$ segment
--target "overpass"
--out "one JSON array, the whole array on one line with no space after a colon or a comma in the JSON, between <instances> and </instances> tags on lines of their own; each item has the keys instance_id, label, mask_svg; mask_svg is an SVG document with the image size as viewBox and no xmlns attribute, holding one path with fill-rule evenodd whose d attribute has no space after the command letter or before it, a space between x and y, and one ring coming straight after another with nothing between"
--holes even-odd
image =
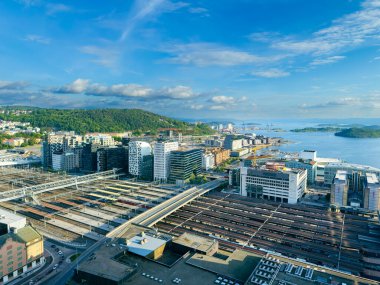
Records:
<instances>
[{"instance_id":1,"label":"overpass","mask_svg":"<svg viewBox=\"0 0 380 285\"><path fill-rule=\"evenodd\" d=\"M3 192L0 192L0 202L4 202L8 201L27 197L31 197L45 192L68 187L75 186L77 187L78 185L105 179L115 178L119 176L117 173L118 169L114 169L112 170L106 171L92 174L65 179L51 182L17 189Z\"/></svg>"},{"instance_id":2,"label":"overpass","mask_svg":"<svg viewBox=\"0 0 380 285\"><path fill-rule=\"evenodd\" d=\"M123 234L133 225L138 225L148 227L153 225L186 204L199 197L221 186L226 180L219 179L217 180L211 181L197 187L193 187L181 193L129 220L123 224L111 231L104 237L91 246L86 250L64 271L57 275L51 280L42 284L66 285L66 283L71 277L75 268L77 267L79 263L85 260L102 245L106 242Z\"/></svg>"},{"instance_id":3,"label":"overpass","mask_svg":"<svg viewBox=\"0 0 380 285\"><path fill-rule=\"evenodd\" d=\"M146 211L125 223L107 234L108 237L115 237L124 233L127 227L132 224L145 227L150 227L166 217L188 203L210 191L215 189L224 183L226 181L223 179L219 179L217 180L211 181L197 187L193 187L169 199Z\"/></svg>"}]
</instances>

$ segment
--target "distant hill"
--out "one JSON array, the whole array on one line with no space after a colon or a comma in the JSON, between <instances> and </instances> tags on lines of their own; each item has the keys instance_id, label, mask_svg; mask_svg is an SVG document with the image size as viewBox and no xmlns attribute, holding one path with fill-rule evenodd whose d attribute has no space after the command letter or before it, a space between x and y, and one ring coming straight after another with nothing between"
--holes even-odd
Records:
<instances>
[{"instance_id":1,"label":"distant hill","mask_svg":"<svg viewBox=\"0 0 380 285\"><path fill-rule=\"evenodd\" d=\"M366 126L368 127L356 128L350 128L342 130L334 134L337 136L345 137L350 138L380 138L380 126Z\"/></svg>"},{"instance_id":2,"label":"distant hill","mask_svg":"<svg viewBox=\"0 0 380 285\"><path fill-rule=\"evenodd\" d=\"M294 129L290 131L292 132L336 132L341 130L343 128L333 127L329 127L325 126L327 127L310 127L298 129Z\"/></svg>"},{"instance_id":3,"label":"distant hill","mask_svg":"<svg viewBox=\"0 0 380 285\"><path fill-rule=\"evenodd\" d=\"M29 122L34 126L46 129L75 131L79 133L94 132L120 132L127 131L156 133L159 128L175 128L179 129L185 134L192 134L197 135L212 134L213 130L208 126L204 124L192 124L173 119L150 112L138 109L97 109L93 110L75 109L57 109L31 108L31 113L15 115L13 114L0 114L0 119L5 120L12 120L16 121ZM14 110L25 109L22 107L7 107Z\"/></svg>"}]
</instances>

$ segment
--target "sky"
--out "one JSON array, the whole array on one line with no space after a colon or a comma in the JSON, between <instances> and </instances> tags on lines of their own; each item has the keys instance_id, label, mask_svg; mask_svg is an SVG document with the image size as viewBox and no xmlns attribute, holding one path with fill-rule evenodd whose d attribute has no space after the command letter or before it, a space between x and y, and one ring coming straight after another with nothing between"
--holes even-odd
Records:
<instances>
[{"instance_id":1,"label":"sky","mask_svg":"<svg viewBox=\"0 0 380 285\"><path fill-rule=\"evenodd\" d=\"M25 105L60 108L139 108L177 118L205 119L210 118L248 120L258 118L352 118L380 117L380 0L204 0L181 1L169 0L94 0L88 1L0 0L0 105Z\"/></svg>"}]
</instances>

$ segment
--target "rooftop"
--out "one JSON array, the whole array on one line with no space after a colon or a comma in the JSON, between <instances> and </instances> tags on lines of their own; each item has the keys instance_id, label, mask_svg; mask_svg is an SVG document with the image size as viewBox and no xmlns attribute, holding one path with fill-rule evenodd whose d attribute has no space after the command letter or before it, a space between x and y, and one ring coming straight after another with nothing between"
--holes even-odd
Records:
<instances>
[{"instance_id":1,"label":"rooftop","mask_svg":"<svg viewBox=\"0 0 380 285\"><path fill-rule=\"evenodd\" d=\"M22 228L17 231L17 236L26 243L32 242L36 240L38 240L42 238L41 234L38 233L34 228L30 226L25 226L27 227Z\"/></svg>"},{"instance_id":2,"label":"rooftop","mask_svg":"<svg viewBox=\"0 0 380 285\"><path fill-rule=\"evenodd\" d=\"M19 223L24 223L24 227L26 223L26 218L3 209L0 209L0 223L10 225L8 224Z\"/></svg>"},{"instance_id":3,"label":"rooftop","mask_svg":"<svg viewBox=\"0 0 380 285\"><path fill-rule=\"evenodd\" d=\"M351 168L359 170L367 171L380 172L380 169L378 168L373 167L365 165L356 164L339 162L328 163L328 167L337 168Z\"/></svg>"},{"instance_id":4,"label":"rooftop","mask_svg":"<svg viewBox=\"0 0 380 285\"><path fill-rule=\"evenodd\" d=\"M342 181L346 181L347 176L347 172L345 171L339 170L336 172L335 179Z\"/></svg>"},{"instance_id":5,"label":"rooftop","mask_svg":"<svg viewBox=\"0 0 380 285\"><path fill-rule=\"evenodd\" d=\"M195 235L188 233L185 232L180 236L174 239L173 240L174 243L180 244L184 246L204 252L208 251L213 247L216 242L215 240Z\"/></svg>"},{"instance_id":6,"label":"rooftop","mask_svg":"<svg viewBox=\"0 0 380 285\"><path fill-rule=\"evenodd\" d=\"M377 184L379 183L379 179L377 178L376 174L372 173L366 173L367 183L370 184Z\"/></svg>"},{"instance_id":7,"label":"rooftop","mask_svg":"<svg viewBox=\"0 0 380 285\"><path fill-rule=\"evenodd\" d=\"M127 247L128 245L128 251L136 254L142 256L146 256L158 248L165 244L166 244L167 241L163 239L144 234L140 234L135 236L128 240Z\"/></svg>"},{"instance_id":8,"label":"rooftop","mask_svg":"<svg viewBox=\"0 0 380 285\"><path fill-rule=\"evenodd\" d=\"M79 271L85 272L101 277L116 281L120 281L126 277L134 271L135 269L125 264L123 264L113 259L116 255L120 254L121 251L118 246L109 246L103 245L100 249L95 252L88 260L80 264Z\"/></svg>"}]
</instances>

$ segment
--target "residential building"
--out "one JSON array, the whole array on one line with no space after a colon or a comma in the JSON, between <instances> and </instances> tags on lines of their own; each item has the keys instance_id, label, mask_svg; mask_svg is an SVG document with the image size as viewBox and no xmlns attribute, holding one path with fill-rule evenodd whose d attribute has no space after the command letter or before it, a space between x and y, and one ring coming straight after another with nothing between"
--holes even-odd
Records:
<instances>
[{"instance_id":1,"label":"residential building","mask_svg":"<svg viewBox=\"0 0 380 285\"><path fill-rule=\"evenodd\" d=\"M300 169L285 169L276 171L264 169L260 169L249 167L242 167L240 176L241 194L243 196L258 198L262 198L271 200L293 204L297 203L302 196L306 189L307 171Z\"/></svg>"},{"instance_id":2,"label":"residential building","mask_svg":"<svg viewBox=\"0 0 380 285\"><path fill-rule=\"evenodd\" d=\"M225 149L234 150L241 149L243 146L243 139L240 137L233 135L227 135L225 138L224 143L224 147Z\"/></svg>"},{"instance_id":3,"label":"residential building","mask_svg":"<svg viewBox=\"0 0 380 285\"><path fill-rule=\"evenodd\" d=\"M43 237L31 226L27 226L25 218L4 210L0 209L0 226L1 230L0 241L0 272L1 276L0 281L4 284L34 268L45 263L43 243Z\"/></svg>"},{"instance_id":4,"label":"residential building","mask_svg":"<svg viewBox=\"0 0 380 285\"><path fill-rule=\"evenodd\" d=\"M157 181L165 183L167 180L169 176L170 168L170 153L173 151L178 150L178 142L175 142L163 141L161 142L157 142L155 143L153 152L154 154L154 171L153 169L154 176L154 180Z\"/></svg>"},{"instance_id":5,"label":"residential building","mask_svg":"<svg viewBox=\"0 0 380 285\"><path fill-rule=\"evenodd\" d=\"M249 153L250 149L249 151L249 148L239 148L241 149L237 149L230 152L230 156L233 157L240 157L245 155Z\"/></svg>"},{"instance_id":6,"label":"residential building","mask_svg":"<svg viewBox=\"0 0 380 285\"><path fill-rule=\"evenodd\" d=\"M82 137L77 135L73 132L58 132L54 133L49 133L46 138L42 144L42 164L44 168L52 167L52 157L53 153L60 152L64 152L68 151L73 148L80 146L82 142Z\"/></svg>"},{"instance_id":7,"label":"residential building","mask_svg":"<svg viewBox=\"0 0 380 285\"><path fill-rule=\"evenodd\" d=\"M303 169L307 170L307 182L310 184L315 184L315 183L317 179L317 164L314 160L310 160L310 159L305 160L299 159L301 160L293 160L287 161L285 162L285 166L289 168L294 168Z\"/></svg>"},{"instance_id":8,"label":"residential building","mask_svg":"<svg viewBox=\"0 0 380 285\"><path fill-rule=\"evenodd\" d=\"M330 163L325 166L324 171L324 183L327 185L331 185L334 179L335 175L338 170L343 170L347 172L348 174L352 174L354 172L361 173L359 174L364 175L367 173L375 173L378 178L380 175L380 169L369 166L356 164L346 163Z\"/></svg>"},{"instance_id":9,"label":"residential building","mask_svg":"<svg viewBox=\"0 0 380 285\"><path fill-rule=\"evenodd\" d=\"M178 184L183 184L186 180L190 178L192 174L197 175L201 172L202 161L202 157L203 149L192 149L188 150L182 150L172 151L170 157L170 172L168 182Z\"/></svg>"},{"instance_id":10,"label":"residential building","mask_svg":"<svg viewBox=\"0 0 380 285\"><path fill-rule=\"evenodd\" d=\"M89 143L90 144L86 144L83 146L82 155L82 170L85 172L93 172L97 171L97 151L103 147L100 145Z\"/></svg>"},{"instance_id":11,"label":"residential building","mask_svg":"<svg viewBox=\"0 0 380 285\"><path fill-rule=\"evenodd\" d=\"M152 149L149 143L140 141L133 141L129 142L129 172L131 175L140 176L142 175L142 165L143 157L147 155L151 155L152 151Z\"/></svg>"},{"instance_id":12,"label":"residential building","mask_svg":"<svg viewBox=\"0 0 380 285\"><path fill-rule=\"evenodd\" d=\"M215 158L214 154L210 153L206 153L202 154L202 168L206 170L208 170L214 167L215 165Z\"/></svg>"},{"instance_id":13,"label":"residential building","mask_svg":"<svg viewBox=\"0 0 380 285\"><path fill-rule=\"evenodd\" d=\"M240 186L240 168L232 168L234 169L230 169L228 173L229 173L229 185L234 187L239 186Z\"/></svg>"},{"instance_id":14,"label":"residential building","mask_svg":"<svg viewBox=\"0 0 380 285\"><path fill-rule=\"evenodd\" d=\"M313 150L302 150L304 151L300 152L299 157L300 159L305 160L309 160L316 161L317 157L317 152Z\"/></svg>"},{"instance_id":15,"label":"residential building","mask_svg":"<svg viewBox=\"0 0 380 285\"><path fill-rule=\"evenodd\" d=\"M99 145L104 146L111 146L115 145L115 143L114 139L111 135L107 134L88 134L84 136L84 140L86 143L90 143Z\"/></svg>"},{"instance_id":16,"label":"residential building","mask_svg":"<svg viewBox=\"0 0 380 285\"><path fill-rule=\"evenodd\" d=\"M153 181L154 165L154 156L152 155L146 155L144 156L143 157L142 162L141 179L147 181Z\"/></svg>"},{"instance_id":17,"label":"residential building","mask_svg":"<svg viewBox=\"0 0 380 285\"><path fill-rule=\"evenodd\" d=\"M75 169L76 169L77 161L78 160L76 157L75 153L71 152L64 152L60 151L62 152L57 152L53 153L52 158L52 166L53 170L58 171L71 171Z\"/></svg>"},{"instance_id":18,"label":"residential building","mask_svg":"<svg viewBox=\"0 0 380 285\"><path fill-rule=\"evenodd\" d=\"M212 139L209 139L205 140L205 146L208 147L223 147L223 140L216 138Z\"/></svg>"},{"instance_id":19,"label":"residential building","mask_svg":"<svg viewBox=\"0 0 380 285\"><path fill-rule=\"evenodd\" d=\"M346 206L347 205L348 197L349 184L349 180L347 176L347 171L341 170L337 170L331 188L331 193L330 200L331 204L332 204L338 207Z\"/></svg>"},{"instance_id":20,"label":"residential building","mask_svg":"<svg viewBox=\"0 0 380 285\"><path fill-rule=\"evenodd\" d=\"M369 210L370 211L380 211L380 185L378 177L373 173L367 173L366 176L366 186L364 190L364 208Z\"/></svg>"},{"instance_id":21,"label":"residential building","mask_svg":"<svg viewBox=\"0 0 380 285\"><path fill-rule=\"evenodd\" d=\"M111 170L115 168L127 170L128 168L128 147L122 146L110 146L112 147L107 147L98 149L96 153L97 157L97 172L102 171Z\"/></svg>"},{"instance_id":22,"label":"residential building","mask_svg":"<svg viewBox=\"0 0 380 285\"><path fill-rule=\"evenodd\" d=\"M230 158L230 150L226 149L218 148L214 148L210 150L207 151L209 151L214 155L215 159L215 166L217 166L224 162Z\"/></svg>"}]
</instances>

